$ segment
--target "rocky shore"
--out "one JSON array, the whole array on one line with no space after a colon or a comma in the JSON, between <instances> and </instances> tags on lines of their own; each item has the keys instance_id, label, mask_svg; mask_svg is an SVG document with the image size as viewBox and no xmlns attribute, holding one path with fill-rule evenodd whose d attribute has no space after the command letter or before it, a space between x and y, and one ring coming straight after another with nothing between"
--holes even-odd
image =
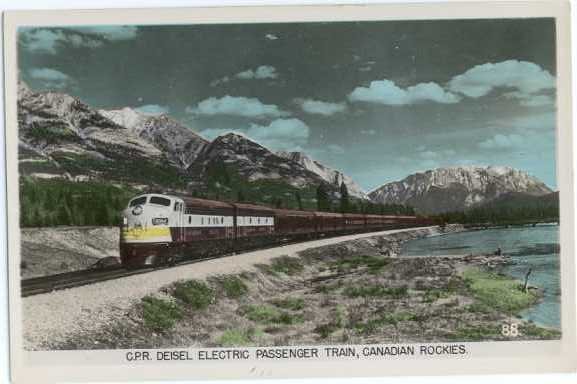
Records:
<instances>
[{"instance_id":1,"label":"rocky shore","mask_svg":"<svg viewBox=\"0 0 577 384\"><path fill-rule=\"evenodd\" d=\"M227 346L258 346L320 344L356 344L379 343L555 339L561 337L558 331L537 326L518 317L520 311L536 303L540 297L539 289L522 290L520 282L499 273L499 266L508 262L505 256L475 255L428 257L401 257L397 255L400 242L427 235L424 231L407 231L377 236L360 238L302 250L298 253L282 255L235 273L208 274L203 278L181 279L137 300L118 321L87 331L78 332L46 347L60 349L86 349ZM512 333L504 332L512 326L518 331Z\"/></svg>"}]
</instances>

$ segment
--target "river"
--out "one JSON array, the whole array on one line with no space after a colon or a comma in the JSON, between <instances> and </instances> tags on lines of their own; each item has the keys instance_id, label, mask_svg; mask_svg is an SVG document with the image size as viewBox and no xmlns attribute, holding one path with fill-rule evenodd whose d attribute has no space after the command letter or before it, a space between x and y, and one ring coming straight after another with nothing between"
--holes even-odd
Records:
<instances>
[{"instance_id":1,"label":"river","mask_svg":"<svg viewBox=\"0 0 577 384\"><path fill-rule=\"evenodd\" d=\"M529 283L544 289L544 297L538 304L520 313L523 318L548 327L560 328L560 272L559 249L559 225L549 225L545 224L534 227L516 227L464 232L440 236L436 236L413 240L405 243L400 254L409 256L436 255L490 254L500 247L505 255L510 256L513 263L504 267L503 272L522 281L530 267L532 271L529 279Z\"/></svg>"}]
</instances>

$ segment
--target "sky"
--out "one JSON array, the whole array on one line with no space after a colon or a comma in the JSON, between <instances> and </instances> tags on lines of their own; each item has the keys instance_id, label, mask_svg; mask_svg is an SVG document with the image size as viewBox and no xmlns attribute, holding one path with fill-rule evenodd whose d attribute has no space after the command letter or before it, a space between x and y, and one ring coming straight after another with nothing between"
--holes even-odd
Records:
<instances>
[{"instance_id":1,"label":"sky","mask_svg":"<svg viewBox=\"0 0 577 384\"><path fill-rule=\"evenodd\" d=\"M149 114L166 113L209 140L231 131L243 134L272 150L301 151L324 164L348 174L367 191L417 172L439 167L463 165L506 165L526 171L556 190L555 160L556 96L555 30L553 18L524 19L410 21L142 26L25 27L19 33L19 75L32 89L58 91L74 95L95 108L112 109L130 107Z\"/></svg>"}]
</instances>

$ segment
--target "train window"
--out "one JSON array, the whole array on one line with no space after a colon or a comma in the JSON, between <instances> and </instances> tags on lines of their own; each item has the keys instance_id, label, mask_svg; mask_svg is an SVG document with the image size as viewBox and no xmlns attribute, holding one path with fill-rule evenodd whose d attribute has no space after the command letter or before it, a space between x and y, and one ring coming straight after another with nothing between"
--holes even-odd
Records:
<instances>
[{"instance_id":1,"label":"train window","mask_svg":"<svg viewBox=\"0 0 577 384\"><path fill-rule=\"evenodd\" d=\"M150 204L153 204L165 206L169 206L171 205L171 201L172 200L157 196L151 196L150 200L149 201Z\"/></svg>"},{"instance_id":2,"label":"train window","mask_svg":"<svg viewBox=\"0 0 577 384\"><path fill-rule=\"evenodd\" d=\"M137 205L142 205L146 203L147 196L141 196L143 197L139 197L132 200L129 205L131 207L133 207Z\"/></svg>"},{"instance_id":3,"label":"train window","mask_svg":"<svg viewBox=\"0 0 577 384\"><path fill-rule=\"evenodd\" d=\"M201 225L204 225L204 217L201 217Z\"/></svg>"},{"instance_id":4,"label":"train window","mask_svg":"<svg viewBox=\"0 0 577 384\"><path fill-rule=\"evenodd\" d=\"M224 217L221 217L221 224L225 223L224 222Z\"/></svg>"},{"instance_id":5,"label":"train window","mask_svg":"<svg viewBox=\"0 0 577 384\"><path fill-rule=\"evenodd\" d=\"M189 216L188 219L188 223L191 224L192 220L192 216Z\"/></svg>"},{"instance_id":6,"label":"train window","mask_svg":"<svg viewBox=\"0 0 577 384\"><path fill-rule=\"evenodd\" d=\"M250 217L249 220L249 224L252 224L252 217Z\"/></svg>"}]
</instances>

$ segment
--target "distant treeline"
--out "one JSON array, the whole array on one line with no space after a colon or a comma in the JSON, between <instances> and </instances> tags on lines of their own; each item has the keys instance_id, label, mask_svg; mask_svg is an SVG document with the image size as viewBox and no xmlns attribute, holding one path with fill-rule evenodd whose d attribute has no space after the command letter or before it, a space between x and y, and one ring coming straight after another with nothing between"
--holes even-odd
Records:
<instances>
[{"instance_id":1,"label":"distant treeline","mask_svg":"<svg viewBox=\"0 0 577 384\"><path fill-rule=\"evenodd\" d=\"M483 224L508 224L538 222L559 220L559 203L557 194L550 194L550 195L538 197L528 196L517 196L496 201L466 211L445 213L433 216L437 221L441 223Z\"/></svg>"},{"instance_id":2,"label":"distant treeline","mask_svg":"<svg viewBox=\"0 0 577 384\"><path fill-rule=\"evenodd\" d=\"M107 226L118 225L120 221L120 213L126 206L129 200L139 192L127 186L101 182L76 182L64 180L40 180L26 177L20 179L20 223L22 227L44 227L64 225L77 226ZM340 199L329 198L324 186L316 188L299 189L283 183L270 181L240 182L232 189L215 188L205 193L190 192L194 196L233 202L248 202L266 205L275 208L282 208L308 210L318 210L330 212L414 215L413 208L400 205L373 204L359 199L349 197L344 184L341 188Z\"/></svg>"},{"instance_id":3,"label":"distant treeline","mask_svg":"<svg viewBox=\"0 0 577 384\"><path fill-rule=\"evenodd\" d=\"M61 180L35 180L27 178L22 178L20 184L20 222L22 227L39 227L63 225L83 226L92 225L104 226L119 225L120 211L125 208L130 198L134 196L136 192L129 188L116 186L111 184L91 182L76 182Z\"/></svg>"}]
</instances>

